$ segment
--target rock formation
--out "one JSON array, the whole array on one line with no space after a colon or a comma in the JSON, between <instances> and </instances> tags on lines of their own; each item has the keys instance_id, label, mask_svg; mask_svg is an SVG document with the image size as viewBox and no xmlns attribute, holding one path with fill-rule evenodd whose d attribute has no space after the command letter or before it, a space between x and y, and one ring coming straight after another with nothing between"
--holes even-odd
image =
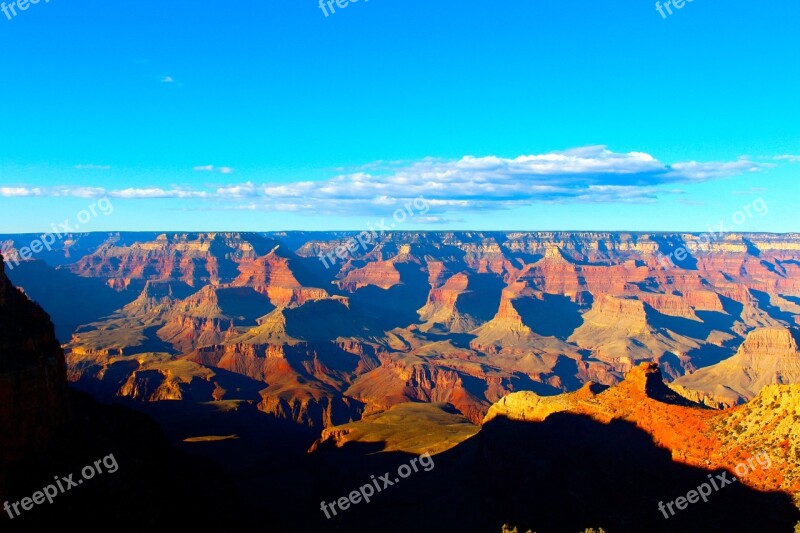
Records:
<instances>
[{"instance_id":1,"label":"rock formation","mask_svg":"<svg viewBox=\"0 0 800 533\"><path fill-rule=\"evenodd\" d=\"M612 386L641 361L655 361L671 381L730 358L748 333L756 329L796 325L800 308L800 235L729 234L720 242L705 243L693 234L586 233L394 232L378 236L369 244L326 268L317 256L341 249L356 234L346 233L223 233L109 234L105 240L95 236L90 246L70 248L70 262L64 263L62 249L55 255L64 284L76 277L108 285L128 303L109 316L101 316L77 328L68 346L69 378L94 391L107 387L106 396L123 396L146 400L182 396L229 399L236 395L218 381L226 371L260 384L259 406L277 416L318 425L382 410L407 401L450 402L472 421L481 420L491 404L511 392L527 390L546 395L577 391L588 381ZM689 252L691 259L676 265L663 258L680 246ZM699 390L684 394L712 405L723 405ZM55 294L41 294L44 302L59 297ZM796 379L783 369L784 382ZM178 360L199 365L190 370ZM176 364L186 372L176 379Z\"/></svg>"},{"instance_id":2,"label":"rock formation","mask_svg":"<svg viewBox=\"0 0 800 533\"><path fill-rule=\"evenodd\" d=\"M624 381L610 389L587 384L578 392L544 398L530 392L521 392L508 395L490 408L484 421L484 425L497 418L528 422L541 422L558 412L585 415L605 424L617 419L630 422L651 435L656 444L669 450L674 460L703 468L732 470L738 462L767 450L777 468L756 470L744 480L748 485L763 490L780 490L793 495L800 503L800 472L795 465L800 450L799 427L796 422L800 417L800 385L767 385L755 399L734 409L715 411L681 397L665 385L657 364L643 363L628 373ZM764 347L764 341L774 349L782 350L764 336L759 336L751 344Z\"/></svg>"},{"instance_id":3,"label":"rock formation","mask_svg":"<svg viewBox=\"0 0 800 533\"><path fill-rule=\"evenodd\" d=\"M710 367L706 367L678 379L672 385L674 389L687 397L715 407L728 407L745 402L755 397L765 386L773 384L800 384L800 352L798 352L798 333L796 329L780 328L763 328L751 331L734 356Z\"/></svg>"}]
</instances>

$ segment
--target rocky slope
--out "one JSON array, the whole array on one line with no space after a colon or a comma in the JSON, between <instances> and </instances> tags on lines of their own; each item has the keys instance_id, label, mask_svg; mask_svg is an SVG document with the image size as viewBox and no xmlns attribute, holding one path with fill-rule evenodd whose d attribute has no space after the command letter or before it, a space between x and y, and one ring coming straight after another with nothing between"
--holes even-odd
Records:
<instances>
[{"instance_id":1,"label":"rocky slope","mask_svg":"<svg viewBox=\"0 0 800 533\"><path fill-rule=\"evenodd\" d=\"M685 396L715 407L728 407L748 401L757 396L765 386L773 384L800 384L800 351L798 351L798 333L796 329L778 328L762 328L751 331L734 356L710 367L706 367L678 379L672 384L673 388Z\"/></svg>"},{"instance_id":2,"label":"rocky slope","mask_svg":"<svg viewBox=\"0 0 800 533\"><path fill-rule=\"evenodd\" d=\"M452 448L476 434L479 430L479 426L472 424L447 404L409 402L395 405L386 411L366 416L360 421L324 429L320 438L309 451L314 452L321 446L332 444L340 448L350 443L380 443L386 452L398 451L420 455L426 453L437 454Z\"/></svg>"},{"instance_id":3,"label":"rocky slope","mask_svg":"<svg viewBox=\"0 0 800 533\"><path fill-rule=\"evenodd\" d=\"M87 378L106 384L109 396L128 396L142 387L123 386L127 380L100 379L111 364L120 369L119 357L137 357L137 384L144 375L163 381L156 394L134 394L139 399L169 396L188 384L170 381L168 365L181 358L200 366L194 376L231 372L262 384L262 408L279 416L320 426L410 401L450 402L472 421L481 421L490 405L510 392L528 390L544 396L578 390L589 381L612 386L640 361L655 361L670 381L733 357L749 332L759 328L785 328L796 324L800 313L800 235L731 234L707 244L694 234L527 232L388 233L326 268L317 256L341 249L355 233L269 233L113 234L72 239L87 245L70 248L70 264L57 253L61 287L89 279L112 288L128 303L109 316L100 316L78 327L68 345L70 378L88 386ZM691 258L674 265L664 258L682 246ZM58 302L59 290L38 292L43 303ZM65 329L73 317L56 318ZM700 390L684 394L699 399Z\"/></svg>"},{"instance_id":4,"label":"rocky slope","mask_svg":"<svg viewBox=\"0 0 800 533\"><path fill-rule=\"evenodd\" d=\"M699 349L702 341L681 334L676 331L668 331L658 328L659 318L665 316L658 313L645 302L653 296L645 294L643 300L636 297L615 297L602 294L596 298L591 309L583 315L584 323L572 333L568 340L580 347L591 350L596 358L608 363L616 370L624 372L633 367L637 361L646 360L660 361L667 353L674 359L663 364L672 377L681 375L688 362L685 356L690 351ZM677 309L684 308L684 314L694 313L688 304L677 303Z\"/></svg>"},{"instance_id":5,"label":"rocky slope","mask_svg":"<svg viewBox=\"0 0 800 533\"><path fill-rule=\"evenodd\" d=\"M643 363L629 372L623 382L613 387L601 389L588 384L578 392L544 399L529 391L511 394L492 406L484 421L484 425L497 418L528 422L542 422L557 412L585 415L605 424L618 420L629 422L651 435L656 444L669 450L675 461L704 468L733 470L738 463L767 450L772 460L772 467L754 471L744 480L749 486L766 491L782 491L793 496L800 505L800 445L797 422L800 418L800 385L769 385L755 399L734 409L715 411L685 399L664 384L662 375L655 363Z\"/></svg>"},{"instance_id":6,"label":"rocky slope","mask_svg":"<svg viewBox=\"0 0 800 533\"><path fill-rule=\"evenodd\" d=\"M240 506L227 487L227 483L210 464L178 452L169 446L156 425L145 417L123 408L104 406L68 387L64 355L56 340L53 326L48 315L10 283L0 256L0 501L22 507L16 516L0 518L9 528L30 531L57 528L96 530L86 522L87 515L100 524L116 524L121 531L161 528L228 528L239 520ZM57 492L51 504L29 507L31 496L36 500L45 486L52 484L55 477L76 481L69 496ZM192 513L174 513L175 507L210 506L213 502L224 507L211 515L201 517ZM85 468L94 464L101 474L85 475ZM131 523L131 511L137 516Z\"/></svg>"},{"instance_id":7,"label":"rocky slope","mask_svg":"<svg viewBox=\"0 0 800 533\"><path fill-rule=\"evenodd\" d=\"M312 451L312 457L331 474L321 491L310 498L316 503L323 494L335 494L376 472L391 472L431 445L431 436L444 447L434 452L435 467L393 485L391 498L377 499L355 516L345 514L338 522L344 531L361 528L401 532L421 527L427 531L499 531L503 522L518 525L521 531L586 531L588 526L622 532L791 531L800 519L800 500L792 501L800 492L800 462L798 458L798 386L769 385L750 403L720 413L684 399L666 386L656 363L644 363L632 369L622 382L610 388L589 383L576 392L546 397L527 391L509 394L491 407L479 433L459 436L457 445L447 441L449 419L436 423L438 427L428 431L427 423L433 419L435 406L403 405L354 423L327 429ZM737 481L713 491L707 501L664 517L659 508L714 478L731 480L736 475ZM731 509L748 509L747 513L731 513ZM396 512L413 507L414 513Z\"/></svg>"}]
</instances>

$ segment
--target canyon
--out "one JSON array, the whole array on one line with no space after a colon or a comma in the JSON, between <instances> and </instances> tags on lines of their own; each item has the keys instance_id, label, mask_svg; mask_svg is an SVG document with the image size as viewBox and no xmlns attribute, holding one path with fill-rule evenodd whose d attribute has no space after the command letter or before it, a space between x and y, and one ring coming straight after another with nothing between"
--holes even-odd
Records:
<instances>
[{"instance_id":1,"label":"canyon","mask_svg":"<svg viewBox=\"0 0 800 533\"><path fill-rule=\"evenodd\" d=\"M713 406L731 406L754 397L765 384L796 382L796 361L786 362L793 370L765 363L761 376L734 394L719 389L742 381L723 369L737 364L736 351L756 349L760 330L794 335L800 318L800 235L727 234L712 243L696 234L541 232L488 233L482 232L386 233L329 269L317 258L346 244L354 233L252 233L90 234L70 236L41 260L19 264L10 275L33 299L50 309L67 355L69 380L98 396L150 402L170 400L251 402L264 412L317 430L354 421L404 402L450 403L472 423L479 424L493 404L511 392L528 390L545 395L576 391L589 382L612 386L640 362L655 362L680 394ZM65 300L90 287L94 289L80 325ZM0 236L0 244L12 251L24 242L24 236ZM678 247L689 252L680 265L662 259Z\"/></svg>"},{"instance_id":2,"label":"canyon","mask_svg":"<svg viewBox=\"0 0 800 533\"><path fill-rule=\"evenodd\" d=\"M523 232L388 233L329 270L317 258L348 242L352 232L294 233L120 233L72 235L51 251L0 274L2 425L18 431L4 432L8 479L20 486L24 465L65 442L61 455L78 453L99 421L115 429L98 437L103 446L119 446L118 437L130 440L121 457L134 463L143 437L155 456L142 472L160 479L163 460L183 464L165 482L191 501L191 486L227 503L219 521L248 528L263 523L263 512L278 526L311 532L330 525L320 513L299 522L283 510L293 505L313 511L322 499L346 492L365 480L427 451L435 456L436 468L358 513L338 519L337 528L405 531L418 525L398 508L412 504L426 519L425 530L497 531L503 522L550 531L601 526L618 531L708 530L709 526L742 530L767 524L779 531L800 521L800 411L798 333L800 310L800 235L732 234L709 244L694 234ZM654 504L689 489L709 473L727 469L765 449L774 465L721 494L712 509L742 505L759 512L750 519L717 512L689 512L666 525ZM143 426L129 408L155 419L172 448L165 447L155 426ZM674 265L661 259L679 246L689 251L687 261ZM22 246L29 236L0 235L3 250ZM78 419L84 435L66 440ZM134 475L132 487L148 482ZM155 521L165 509L147 514Z\"/></svg>"}]
</instances>

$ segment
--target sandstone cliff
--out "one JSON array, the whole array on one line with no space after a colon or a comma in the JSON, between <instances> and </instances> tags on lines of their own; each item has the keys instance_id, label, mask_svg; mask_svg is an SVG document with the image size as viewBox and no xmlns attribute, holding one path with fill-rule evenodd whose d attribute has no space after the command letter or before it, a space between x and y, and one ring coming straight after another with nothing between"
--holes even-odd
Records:
<instances>
[{"instance_id":1,"label":"sandstone cliff","mask_svg":"<svg viewBox=\"0 0 800 533\"><path fill-rule=\"evenodd\" d=\"M762 328L750 332L734 356L715 365L701 369L678 379L672 384L673 388L685 396L715 407L729 407L752 399L766 386L772 384L800 384L800 352L798 352L797 330L785 328Z\"/></svg>"}]
</instances>

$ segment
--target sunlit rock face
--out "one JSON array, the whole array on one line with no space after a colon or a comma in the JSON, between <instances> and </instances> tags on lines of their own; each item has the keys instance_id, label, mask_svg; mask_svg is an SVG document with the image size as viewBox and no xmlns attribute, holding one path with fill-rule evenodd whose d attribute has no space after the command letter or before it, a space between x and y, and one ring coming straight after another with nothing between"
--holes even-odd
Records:
<instances>
[{"instance_id":1,"label":"sunlit rock face","mask_svg":"<svg viewBox=\"0 0 800 533\"><path fill-rule=\"evenodd\" d=\"M734 356L715 365L701 369L694 373L677 379L672 387L688 398L716 407L728 407L752 399L766 386L776 384L800 384L800 352L798 352L798 332L794 329L773 327L757 329L749 333L746 339Z\"/></svg>"}]
</instances>

